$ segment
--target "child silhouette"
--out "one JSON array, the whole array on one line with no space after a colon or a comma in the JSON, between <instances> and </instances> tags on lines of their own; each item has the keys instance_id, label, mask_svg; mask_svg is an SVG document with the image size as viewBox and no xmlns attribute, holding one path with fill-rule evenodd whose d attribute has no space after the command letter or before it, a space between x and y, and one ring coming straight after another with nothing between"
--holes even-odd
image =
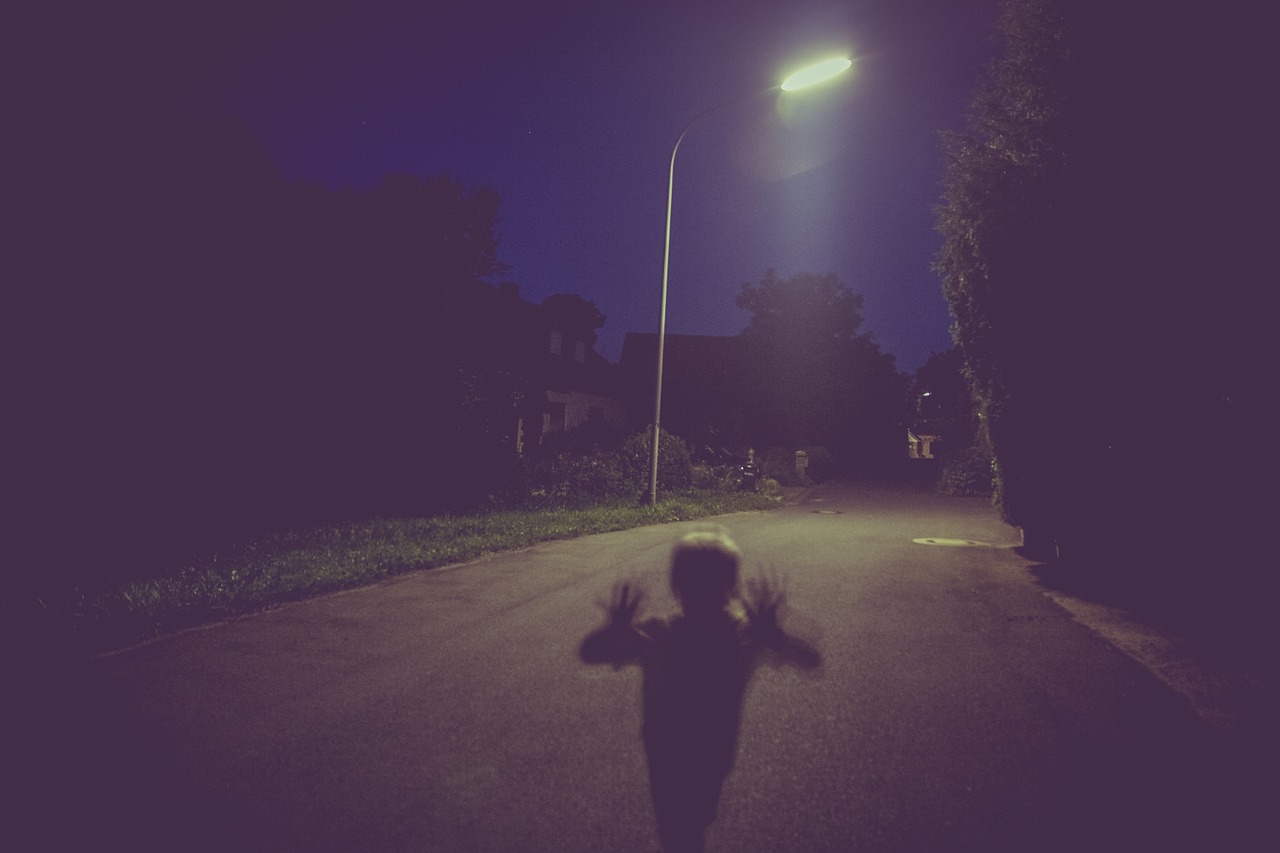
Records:
<instances>
[{"instance_id":1,"label":"child silhouette","mask_svg":"<svg viewBox=\"0 0 1280 853\"><path fill-rule=\"evenodd\" d=\"M671 558L670 585L682 612L666 619L650 619L635 625L644 594L625 582L615 587L605 626L584 638L579 653L584 663L639 664L643 670L643 738L659 838L665 853L703 851L705 831L715 818L721 787L734 765L744 693L754 670L763 662L814 668L822 663L818 650L783 631L777 618L786 598L775 579L748 580L746 599L738 597L740 552L726 533L709 531L690 533L676 542Z\"/></svg>"}]
</instances>

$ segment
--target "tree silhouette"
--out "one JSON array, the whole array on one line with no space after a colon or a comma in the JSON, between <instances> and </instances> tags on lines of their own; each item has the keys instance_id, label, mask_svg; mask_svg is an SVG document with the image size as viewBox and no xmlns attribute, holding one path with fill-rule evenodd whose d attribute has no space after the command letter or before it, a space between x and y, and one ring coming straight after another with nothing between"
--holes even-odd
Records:
<instances>
[{"instance_id":1,"label":"tree silhouette","mask_svg":"<svg viewBox=\"0 0 1280 853\"><path fill-rule=\"evenodd\" d=\"M943 353L935 353L917 370L912 391L915 413L913 428L917 433L941 436L943 453L963 450L972 444L978 432L978 424L971 392L963 371L963 360L958 349L952 348Z\"/></svg>"},{"instance_id":2,"label":"tree silhouette","mask_svg":"<svg viewBox=\"0 0 1280 853\"><path fill-rule=\"evenodd\" d=\"M741 336L749 381L747 395L752 414L764 440L757 443L793 449L815 445L828 447L841 465L858 470L880 467L899 457L904 440L906 379L895 371L892 355L884 354L870 335L860 332L862 297L840 284L834 275L801 274L781 280L774 270L768 270L758 285L744 284L736 304L753 315Z\"/></svg>"},{"instance_id":3,"label":"tree silhouette","mask_svg":"<svg viewBox=\"0 0 1280 853\"><path fill-rule=\"evenodd\" d=\"M1245 212L1250 195L1274 169L1261 141L1257 104L1265 75L1258 66L1258 22L1235 21L1231 40L1202 40L1203 19L1190 10L1117 3L1104 8L1055 0L1013 0L999 26L1006 49L975 96L970 130L948 139L949 166L938 226L946 240L937 264L955 320L954 335L997 455L1002 512L1022 529L1032 554L1147 567L1168 586L1177 575L1197 576L1191 562L1220 562L1209 543L1243 542L1265 466L1227 450L1260 414L1259 342L1268 338L1248 293L1264 264L1256 220ZM1161 559L1132 560L1135 552L1159 549L1173 527L1203 532L1199 556L1183 541ZM1188 43L1201 44L1191 62L1181 48Z\"/></svg>"},{"instance_id":4,"label":"tree silhouette","mask_svg":"<svg viewBox=\"0 0 1280 853\"><path fill-rule=\"evenodd\" d=\"M46 267L48 282L31 278L23 298L31 325L23 338L30 379L20 406L26 463L13 480L31 499L30 547L19 550L59 574L131 573L185 542L250 537L272 529L364 516L438 510L484 497L459 486L465 466L493 468L506 445L521 379L494 354L508 335L493 279L504 269L497 259L497 194L443 176L391 176L373 189L334 191L281 181L260 143L242 124L230 119L157 114L137 126L136 151L120 160L111 178L86 187L82 198L65 200L67 261ZM466 480L486 492L492 491L491 476ZM80 532L73 538L55 533L69 523Z\"/></svg>"}]
</instances>

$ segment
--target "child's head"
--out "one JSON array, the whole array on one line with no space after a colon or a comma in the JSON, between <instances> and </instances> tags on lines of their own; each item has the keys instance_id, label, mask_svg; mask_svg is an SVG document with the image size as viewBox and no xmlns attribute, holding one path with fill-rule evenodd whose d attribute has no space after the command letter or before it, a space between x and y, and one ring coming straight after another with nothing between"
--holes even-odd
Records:
<instances>
[{"instance_id":1,"label":"child's head","mask_svg":"<svg viewBox=\"0 0 1280 853\"><path fill-rule=\"evenodd\" d=\"M705 614L719 612L725 608L737 590L740 552L736 545L726 533L718 531L700 531L686 534L676 544L672 553L670 579L671 589L684 611L691 614Z\"/></svg>"}]
</instances>

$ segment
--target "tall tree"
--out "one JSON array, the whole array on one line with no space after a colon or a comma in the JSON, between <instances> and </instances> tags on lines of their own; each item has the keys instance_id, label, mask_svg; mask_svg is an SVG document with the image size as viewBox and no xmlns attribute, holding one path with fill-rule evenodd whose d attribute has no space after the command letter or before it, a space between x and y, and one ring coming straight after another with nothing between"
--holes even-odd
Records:
<instances>
[{"instance_id":1,"label":"tall tree","mask_svg":"<svg viewBox=\"0 0 1280 853\"><path fill-rule=\"evenodd\" d=\"M741 336L750 379L746 397L751 401L751 419L760 433L756 441L792 449L815 445L826 446L844 467L859 470L881 466L900 456L905 434L904 400L907 379L896 372L892 356L883 353L870 334L862 333L862 297L841 284L834 275L800 274L784 280L771 268L757 284L745 283L736 304L753 315Z\"/></svg>"},{"instance_id":2,"label":"tall tree","mask_svg":"<svg viewBox=\"0 0 1280 853\"><path fill-rule=\"evenodd\" d=\"M606 319L594 303L576 294L554 294L546 298L539 307L539 312L543 319L541 325L549 330L557 330L569 336L572 340L579 341L588 346L594 345L597 335L597 330L603 326Z\"/></svg>"},{"instance_id":3,"label":"tall tree","mask_svg":"<svg viewBox=\"0 0 1280 853\"><path fill-rule=\"evenodd\" d=\"M970 130L947 139L948 171L938 222L945 242L937 264L955 321L954 337L993 441L1004 517L1023 528L1029 546L1042 554L1102 555L1165 525L1193 504L1220 518L1197 495L1234 489L1218 444L1229 440L1225 424L1244 427L1258 321L1247 310L1247 284L1257 267L1256 223L1243 216L1238 193L1249 192L1268 171L1255 124L1262 79L1255 52L1244 48L1257 29L1241 24L1229 39L1204 37L1204 18L1191 9L1126 2L1098 4L1053 0L1009 0L999 28L1005 47L974 99Z\"/></svg>"},{"instance_id":4,"label":"tall tree","mask_svg":"<svg viewBox=\"0 0 1280 853\"><path fill-rule=\"evenodd\" d=\"M499 428L485 421L494 409L477 404L478 390L500 385L482 358L503 334L493 315L497 262L497 194L448 178L393 177L371 191L333 191L281 182L258 141L238 122L173 118L147 127L145 155L122 163L117 195L92 199L101 221L84 223L86 251L77 264L48 270L58 287L34 289L43 304L27 315L44 321L30 335L31 390L48 401L22 408L33 421L27 446L31 472L21 477L43 517L29 525L38 557L60 571L135 570L139 550L165 550L178 542L257 534L262 529L372 514L424 511L449 506L465 460L494 459L490 444L473 453L470 442ZM81 529L76 537L51 536L49 526ZM81 540L93 548L92 556L73 551Z\"/></svg>"},{"instance_id":5,"label":"tall tree","mask_svg":"<svg viewBox=\"0 0 1280 853\"><path fill-rule=\"evenodd\" d=\"M350 404L333 414L355 487L366 510L388 513L421 512L452 507L448 501L464 493L445 484L459 482L467 462L491 451L489 439L502 427L476 420L497 411L486 402L501 388L514 388L493 355L505 346L496 290L491 280L505 269L497 259L497 196L489 189L468 187L444 174L430 178L392 174L372 190L338 196L318 236L332 245L338 260L320 285L331 294L333 340L319 345L336 345L340 351L335 366L346 379ZM485 436L484 449L471 447Z\"/></svg>"},{"instance_id":6,"label":"tall tree","mask_svg":"<svg viewBox=\"0 0 1280 853\"><path fill-rule=\"evenodd\" d=\"M1007 54L991 66L989 83L976 96L970 134L949 137L949 168L944 206L939 209L939 227L946 238L938 263L947 300L955 317L955 340L992 437L1000 468L1000 494L1006 519L1023 527L1032 541L1055 522L1063 490L1054 467L1066 450L1059 438L1072 431L1060 419L1078 411L1063 399L1088 381L1083 375L1068 383L1061 375L1070 346L1063 336L1076 325L1071 322L1071 284L1075 279L1075 252L1063 202L1073 161L1069 158L1073 63L1079 62L1068 26L1054 0L1011 3L1001 24Z\"/></svg>"}]
</instances>

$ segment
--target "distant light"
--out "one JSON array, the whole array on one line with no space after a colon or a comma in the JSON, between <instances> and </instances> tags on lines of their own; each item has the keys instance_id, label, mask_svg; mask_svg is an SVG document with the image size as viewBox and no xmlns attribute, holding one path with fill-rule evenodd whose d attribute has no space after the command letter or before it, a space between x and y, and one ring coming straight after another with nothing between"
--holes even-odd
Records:
<instances>
[{"instance_id":1,"label":"distant light","mask_svg":"<svg viewBox=\"0 0 1280 853\"><path fill-rule=\"evenodd\" d=\"M826 80L837 75L850 68L852 64L851 60L847 58L833 58L808 67L797 72L786 78L781 85L782 90L791 91L807 87Z\"/></svg>"}]
</instances>

